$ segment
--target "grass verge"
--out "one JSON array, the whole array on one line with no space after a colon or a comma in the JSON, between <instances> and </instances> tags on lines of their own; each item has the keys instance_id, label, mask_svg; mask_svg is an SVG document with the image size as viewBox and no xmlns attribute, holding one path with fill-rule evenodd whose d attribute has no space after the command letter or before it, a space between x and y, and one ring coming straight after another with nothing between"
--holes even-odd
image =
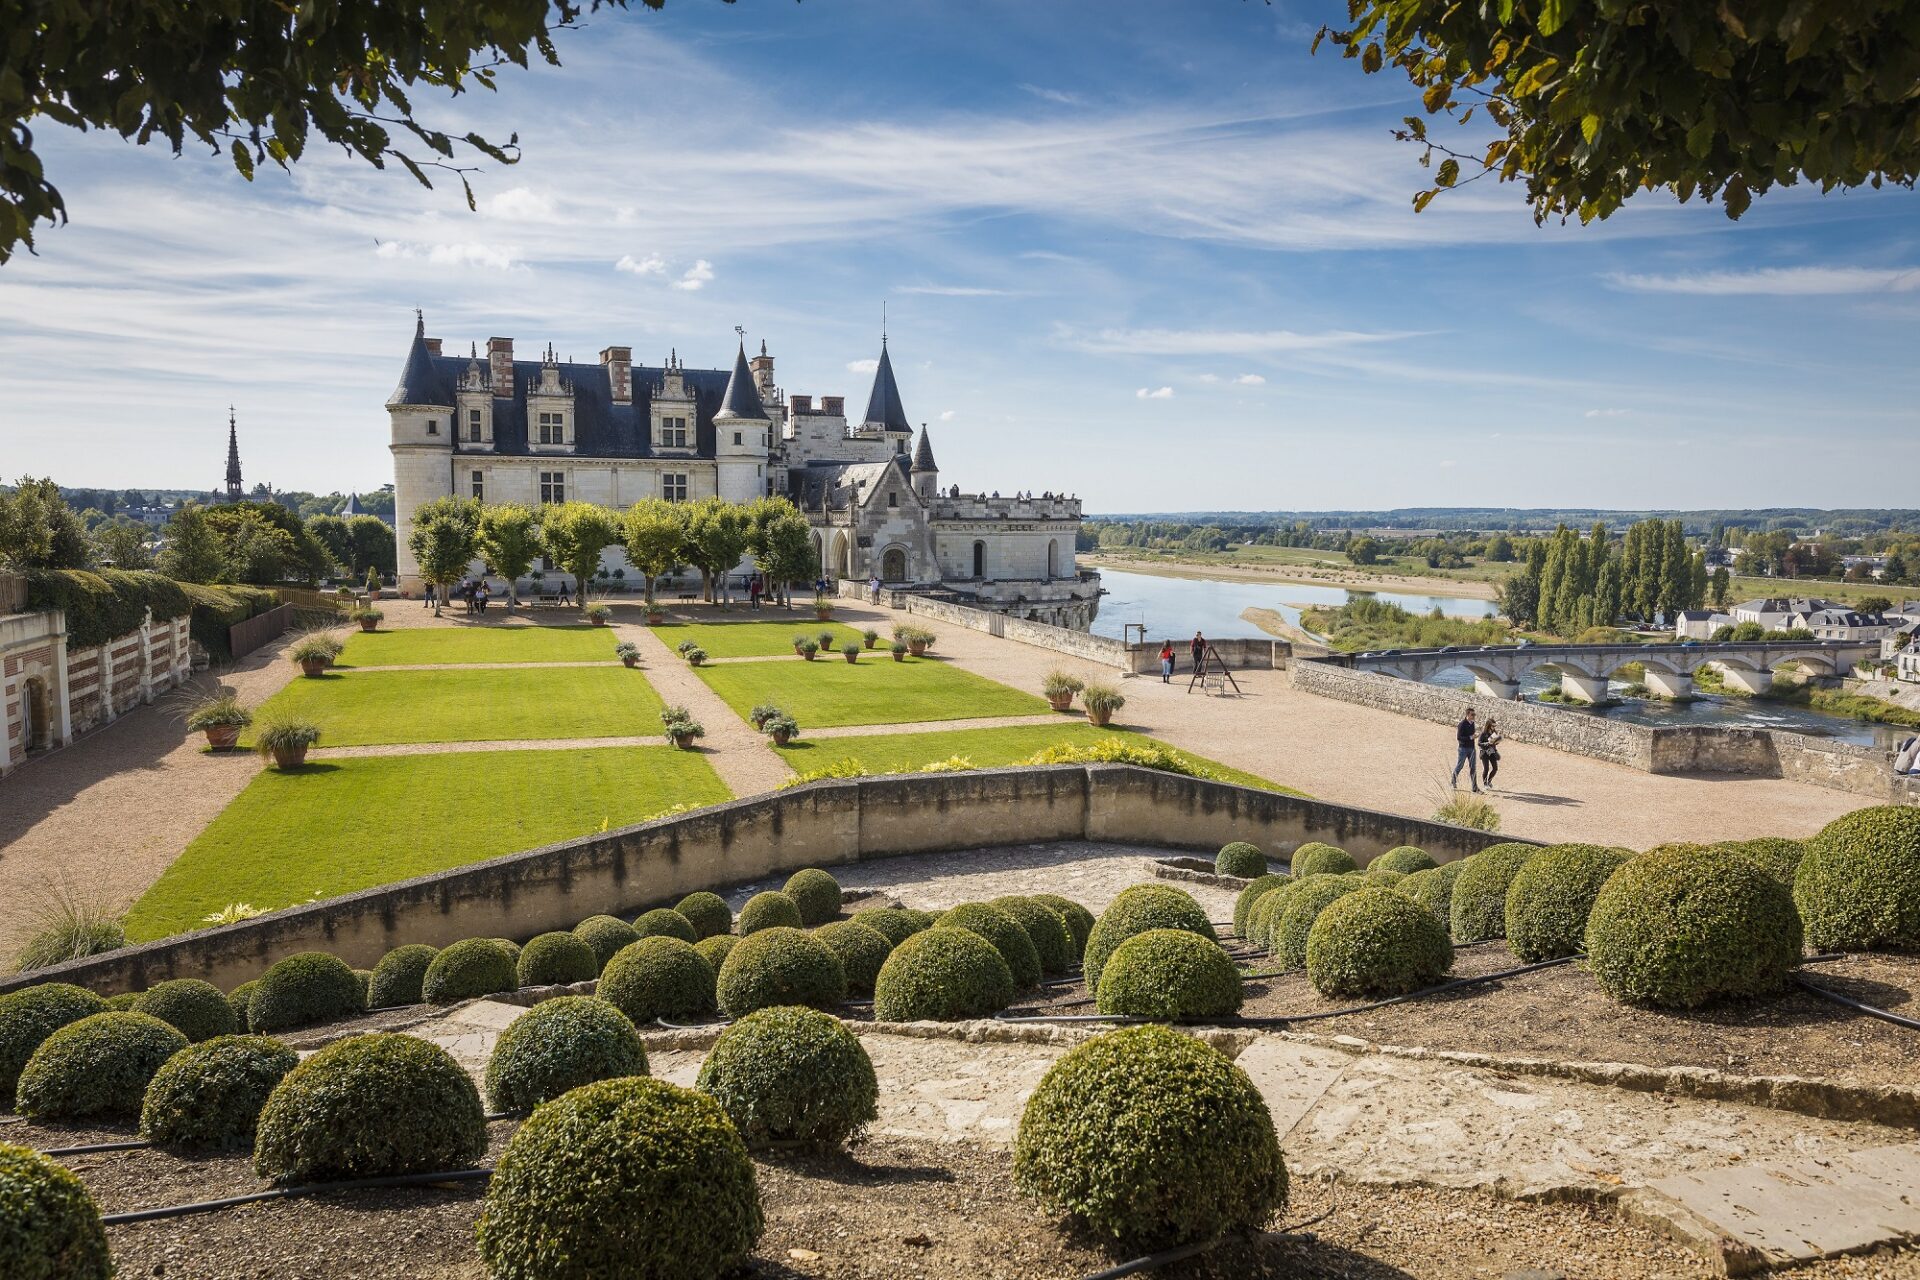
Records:
<instances>
[{"instance_id":1,"label":"grass verge","mask_svg":"<svg viewBox=\"0 0 1920 1280\"><path fill-rule=\"evenodd\" d=\"M848 642L862 643L861 630L837 623L822 623L796 611L792 616L778 619L715 623L692 623L660 628L661 638L674 647L690 639L714 658L792 656L794 636L803 636L818 642L820 633L830 631L835 635L834 648ZM888 656L883 649L875 651L883 658Z\"/></svg>"},{"instance_id":2,"label":"grass verge","mask_svg":"<svg viewBox=\"0 0 1920 1280\"><path fill-rule=\"evenodd\" d=\"M454 626L351 633L338 666L350 667L474 663L520 663L611 660L615 637L608 629L578 623L556 624L521 621L483 624L476 622Z\"/></svg>"},{"instance_id":3,"label":"grass verge","mask_svg":"<svg viewBox=\"0 0 1920 1280\"><path fill-rule=\"evenodd\" d=\"M658 733L661 701L642 673L611 662L603 667L345 672L295 679L258 709L255 720L292 719L309 721L321 727L320 747L385 744L615 737Z\"/></svg>"},{"instance_id":4,"label":"grass verge","mask_svg":"<svg viewBox=\"0 0 1920 1280\"><path fill-rule=\"evenodd\" d=\"M697 674L742 718L756 704L771 703L782 707L806 728L903 723L1046 713L1045 700L929 658L894 662L886 651L874 651L851 665L838 656L807 662L797 658L701 667Z\"/></svg>"}]
</instances>

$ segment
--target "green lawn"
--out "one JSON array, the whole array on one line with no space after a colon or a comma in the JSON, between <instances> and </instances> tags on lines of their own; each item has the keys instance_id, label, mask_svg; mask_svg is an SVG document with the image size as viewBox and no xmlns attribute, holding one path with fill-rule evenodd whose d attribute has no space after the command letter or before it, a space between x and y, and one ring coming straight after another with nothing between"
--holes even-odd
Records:
<instances>
[{"instance_id":1,"label":"green lawn","mask_svg":"<svg viewBox=\"0 0 1920 1280\"><path fill-rule=\"evenodd\" d=\"M844 760L856 760L874 774L915 772L923 766L959 755L983 769L1022 762L1044 748L1062 744L1084 747L1105 738L1144 742L1153 741L1146 735L1119 729L1103 729L1064 718L1058 726L1041 725L928 732L804 739L776 749L796 773L810 772ZM1246 786L1300 794L1270 781L1183 751L1179 754L1213 771L1224 780Z\"/></svg>"},{"instance_id":2,"label":"green lawn","mask_svg":"<svg viewBox=\"0 0 1920 1280\"><path fill-rule=\"evenodd\" d=\"M662 702L640 671L612 664L602 667L346 672L313 679L298 677L256 711L256 720L283 717L307 720L321 727L320 747L379 744L609 737L658 733Z\"/></svg>"},{"instance_id":3,"label":"green lawn","mask_svg":"<svg viewBox=\"0 0 1920 1280\"><path fill-rule=\"evenodd\" d=\"M699 667L698 673L716 693L743 717L757 703L774 703L795 717L802 728L899 723L1045 713L1045 700L928 658L894 662L889 654L879 650L850 665L838 657L807 662L797 658Z\"/></svg>"},{"instance_id":4,"label":"green lawn","mask_svg":"<svg viewBox=\"0 0 1920 1280\"><path fill-rule=\"evenodd\" d=\"M130 940L144 941L199 927L204 916L237 902L268 910L393 882L643 820L677 805L701 806L729 799L729 792L702 755L661 747L445 753L317 761L292 774L266 769L210 825L134 906L126 922Z\"/></svg>"},{"instance_id":5,"label":"green lawn","mask_svg":"<svg viewBox=\"0 0 1920 1280\"><path fill-rule=\"evenodd\" d=\"M836 623L821 623L806 615L797 612L780 620L680 624L658 628L659 637L675 649L683 641L692 640L714 658L792 655L792 638L798 634L817 641L821 632L831 630L835 636L835 648L849 641L862 643L861 630ZM890 633L883 631L883 646L891 643ZM890 660L883 647L879 652Z\"/></svg>"},{"instance_id":6,"label":"green lawn","mask_svg":"<svg viewBox=\"0 0 1920 1280\"><path fill-rule=\"evenodd\" d=\"M612 660L616 639L610 630L585 624L528 624L483 625L478 623L452 627L352 633L338 666L363 666L480 663L516 663Z\"/></svg>"}]
</instances>

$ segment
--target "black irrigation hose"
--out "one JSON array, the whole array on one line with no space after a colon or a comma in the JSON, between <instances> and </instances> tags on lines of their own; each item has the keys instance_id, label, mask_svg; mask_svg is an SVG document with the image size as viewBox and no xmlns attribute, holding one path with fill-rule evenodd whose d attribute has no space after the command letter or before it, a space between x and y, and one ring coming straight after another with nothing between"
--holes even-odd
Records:
<instances>
[{"instance_id":1,"label":"black irrigation hose","mask_svg":"<svg viewBox=\"0 0 1920 1280\"><path fill-rule=\"evenodd\" d=\"M1114 1267L1085 1276L1082 1280L1113 1280L1158 1269L1164 1266L1196 1256L1211 1249L1222 1241L1218 1238L1183 1246L1134 1259Z\"/></svg>"},{"instance_id":2,"label":"black irrigation hose","mask_svg":"<svg viewBox=\"0 0 1920 1280\"><path fill-rule=\"evenodd\" d=\"M1920 1020L1913 1019L1855 999L1796 975L1789 975L1795 984L1819 997L1844 1006L1878 1019L1913 1030L1920 1030Z\"/></svg>"},{"instance_id":3,"label":"black irrigation hose","mask_svg":"<svg viewBox=\"0 0 1920 1280\"><path fill-rule=\"evenodd\" d=\"M493 1170L485 1168L471 1168L444 1172L398 1175L308 1184L273 1189L216 1200L114 1214L102 1215L102 1225L123 1225L179 1217L264 1201L302 1197L336 1190L365 1189L464 1182L490 1179Z\"/></svg>"},{"instance_id":4,"label":"black irrigation hose","mask_svg":"<svg viewBox=\"0 0 1920 1280\"><path fill-rule=\"evenodd\" d=\"M40 1154L49 1157L71 1156L143 1149L150 1148L153 1144L145 1140L124 1141L41 1150Z\"/></svg>"}]
</instances>

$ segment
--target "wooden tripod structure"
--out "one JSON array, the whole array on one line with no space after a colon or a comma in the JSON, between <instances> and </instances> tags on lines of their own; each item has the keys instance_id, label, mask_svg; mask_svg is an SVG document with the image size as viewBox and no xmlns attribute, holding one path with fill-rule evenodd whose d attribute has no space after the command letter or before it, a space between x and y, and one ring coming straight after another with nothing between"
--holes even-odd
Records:
<instances>
[{"instance_id":1,"label":"wooden tripod structure","mask_svg":"<svg viewBox=\"0 0 1920 1280\"><path fill-rule=\"evenodd\" d=\"M1231 687L1235 694L1240 695L1241 691L1223 660L1219 656L1211 642L1205 644L1201 661L1194 668L1189 683L1189 693L1197 686L1204 691L1216 683L1222 688Z\"/></svg>"}]
</instances>

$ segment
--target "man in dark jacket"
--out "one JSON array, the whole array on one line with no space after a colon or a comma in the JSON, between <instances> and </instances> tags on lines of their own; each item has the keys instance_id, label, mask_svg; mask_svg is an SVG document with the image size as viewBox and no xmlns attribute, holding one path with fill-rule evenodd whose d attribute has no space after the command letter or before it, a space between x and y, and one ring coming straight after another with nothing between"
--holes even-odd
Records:
<instances>
[{"instance_id":1,"label":"man in dark jacket","mask_svg":"<svg viewBox=\"0 0 1920 1280\"><path fill-rule=\"evenodd\" d=\"M1195 635L1189 646L1192 669L1197 672L1201 670L1204 662L1207 644L1200 630L1196 630Z\"/></svg>"},{"instance_id":2,"label":"man in dark jacket","mask_svg":"<svg viewBox=\"0 0 1920 1280\"><path fill-rule=\"evenodd\" d=\"M1472 791L1478 794L1479 788L1476 773L1476 733L1475 710L1469 706L1456 726L1458 753L1450 784L1457 788L1458 777L1462 767L1466 767Z\"/></svg>"}]
</instances>

